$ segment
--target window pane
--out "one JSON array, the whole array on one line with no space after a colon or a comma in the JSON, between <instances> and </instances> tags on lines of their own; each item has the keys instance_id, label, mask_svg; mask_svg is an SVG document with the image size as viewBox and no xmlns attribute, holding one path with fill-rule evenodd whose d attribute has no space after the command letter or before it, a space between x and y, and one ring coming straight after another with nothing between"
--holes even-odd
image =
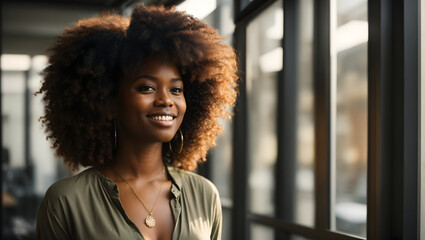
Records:
<instances>
[{"instance_id":1,"label":"window pane","mask_svg":"<svg viewBox=\"0 0 425 240\"><path fill-rule=\"evenodd\" d=\"M31 221L34 220L35 208L33 212L28 212L28 204L35 202L30 206L35 207L36 203L32 197L32 180L28 174L31 169L27 164L25 156L25 84L26 74L22 71L2 71L2 125L3 133L2 138L3 144L2 148L3 160L2 166L3 176L2 210L3 216L2 222L3 234L2 239L6 238L14 239L23 236L31 235L34 231L34 227Z\"/></svg>"},{"instance_id":2,"label":"window pane","mask_svg":"<svg viewBox=\"0 0 425 240\"><path fill-rule=\"evenodd\" d=\"M249 2L250 3L254 0L242 0L240 1L241 7L240 5L240 10L243 10L248 4L249 6Z\"/></svg>"},{"instance_id":3,"label":"window pane","mask_svg":"<svg viewBox=\"0 0 425 240\"><path fill-rule=\"evenodd\" d=\"M296 235L291 235L291 236L290 240L309 240L311 239L302 236Z\"/></svg>"},{"instance_id":4,"label":"window pane","mask_svg":"<svg viewBox=\"0 0 425 240\"><path fill-rule=\"evenodd\" d=\"M227 119L220 119L220 123L223 128L221 135L216 140L216 147L212 149L212 150L208 157L208 162L210 169L211 179L216 186L219 192L223 209L223 228L222 236L223 240L230 240L231 238L232 221L231 216L233 204L232 193L232 180L233 148L233 133L232 122ZM210 15L203 20L213 27L217 28L221 36L225 38L226 44L231 45L234 28L233 17L233 4L232 0L217 0L217 7Z\"/></svg>"},{"instance_id":5,"label":"window pane","mask_svg":"<svg viewBox=\"0 0 425 240\"><path fill-rule=\"evenodd\" d=\"M366 201L367 179L367 86L367 41L368 37L367 0L344 1L340 0L333 0L331 6L331 28L333 32L332 45L332 109L332 118L334 130L332 149L335 162L335 176L334 181L336 189L334 211L335 230L366 237Z\"/></svg>"},{"instance_id":6,"label":"window pane","mask_svg":"<svg viewBox=\"0 0 425 240\"><path fill-rule=\"evenodd\" d=\"M222 234L222 240L232 240L232 210L228 208L223 208L223 215Z\"/></svg>"},{"instance_id":7,"label":"window pane","mask_svg":"<svg viewBox=\"0 0 425 240\"><path fill-rule=\"evenodd\" d=\"M232 126L230 120L220 120L223 130L221 135L216 141L217 145L212 151L209 159L211 168L211 174L212 180L216 186L220 194L221 201L223 206L228 207L232 207L232 156L233 152L232 137Z\"/></svg>"},{"instance_id":8,"label":"window pane","mask_svg":"<svg viewBox=\"0 0 425 240\"><path fill-rule=\"evenodd\" d=\"M212 149L208 162L211 167L211 179L217 187L224 207L232 207L232 168L233 140L232 136L233 130L231 121L227 119L220 119L220 124L223 128L221 135L216 139L216 147ZM226 44L231 45L231 42L234 29L233 18L233 4L231 0L217 0L217 7L204 21L210 25L218 29L220 33L226 40ZM230 220L228 224L232 224ZM231 112L230 108L228 112Z\"/></svg>"},{"instance_id":9,"label":"window pane","mask_svg":"<svg viewBox=\"0 0 425 240\"><path fill-rule=\"evenodd\" d=\"M297 81L298 85L297 94L297 136L297 147L296 154L297 158L295 204L295 222L310 226L314 225L314 213L315 209L314 198L314 118L314 105L313 101L314 97L313 88L313 67L312 63L313 59L313 0L301 0L299 3L299 33L298 64L298 77Z\"/></svg>"},{"instance_id":10,"label":"window pane","mask_svg":"<svg viewBox=\"0 0 425 240\"><path fill-rule=\"evenodd\" d=\"M274 229L269 227L264 226L259 224L255 224L253 222L250 226L250 239L253 240L261 239L262 240L275 240L274 233Z\"/></svg>"},{"instance_id":11,"label":"window pane","mask_svg":"<svg viewBox=\"0 0 425 240\"><path fill-rule=\"evenodd\" d=\"M1 239L34 239L36 215L42 199L46 190L51 184L59 179L70 175L69 171L65 171L63 165L55 157L49 143L38 119L43 113L43 105L41 101L41 96L33 96L34 92L39 89L41 77L38 72L47 65L46 56L34 56L30 62L28 71L2 71L2 90L1 94L2 100L2 125L3 133L2 138L3 144L2 148L3 160L3 184L2 221L3 235ZM24 121L28 115L28 122Z\"/></svg>"},{"instance_id":12,"label":"window pane","mask_svg":"<svg viewBox=\"0 0 425 240\"><path fill-rule=\"evenodd\" d=\"M250 23L247 28L247 54L246 81L248 112L248 146L247 153L249 163L248 184L248 190L249 208L252 212L269 215L274 215L274 168L277 156L277 131L276 127L277 111L277 88L278 72L282 70L283 51L281 45L281 40L283 36L283 15L282 2L278 1L265 10Z\"/></svg>"}]
</instances>

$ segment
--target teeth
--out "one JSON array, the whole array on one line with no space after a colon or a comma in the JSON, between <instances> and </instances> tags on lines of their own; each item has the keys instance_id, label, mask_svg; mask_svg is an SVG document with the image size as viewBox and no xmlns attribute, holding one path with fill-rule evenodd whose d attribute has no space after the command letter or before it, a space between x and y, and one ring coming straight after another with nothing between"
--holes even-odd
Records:
<instances>
[{"instance_id":1,"label":"teeth","mask_svg":"<svg viewBox=\"0 0 425 240\"><path fill-rule=\"evenodd\" d=\"M172 121L173 119L173 117L171 116L165 115L161 115L163 116L154 116L150 117L154 120L159 121Z\"/></svg>"}]
</instances>

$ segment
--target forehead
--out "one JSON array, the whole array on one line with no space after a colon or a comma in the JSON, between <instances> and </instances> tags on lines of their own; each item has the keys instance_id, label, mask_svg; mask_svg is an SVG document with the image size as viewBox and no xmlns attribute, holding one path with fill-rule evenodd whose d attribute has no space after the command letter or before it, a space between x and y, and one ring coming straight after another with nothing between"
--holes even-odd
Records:
<instances>
[{"instance_id":1,"label":"forehead","mask_svg":"<svg viewBox=\"0 0 425 240\"><path fill-rule=\"evenodd\" d=\"M140 76L144 76L148 75L157 78L181 78L181 76L178 68L174 62L167 58L162 56L148 56L150 57L145 57L134 66L130 70L125 76L124 74L124 80L128 80L132 81Z\"/></svg>"}]
</instances>

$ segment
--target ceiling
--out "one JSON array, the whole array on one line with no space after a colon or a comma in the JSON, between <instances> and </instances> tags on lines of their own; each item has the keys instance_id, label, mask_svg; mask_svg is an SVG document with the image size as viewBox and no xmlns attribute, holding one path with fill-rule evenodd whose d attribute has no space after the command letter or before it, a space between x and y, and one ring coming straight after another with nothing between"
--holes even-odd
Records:
<instances>
[{"instance_id":1,"label":"ceiling","mask_svg":"<svg viewBox=\"0 0 425 240\"><path fill-rule=\"evenodd\" d=\"M64 28L77 21L83 18L95 17L99 12L107 10L113 10L125 15L137 2L143 2L147 4L158 4L171 5L180 3L183 0L90 0L3 0L1 12L2 34L2 53L15 54L25 54L34 55L45 54L47 48L53 43L54 37L60 34Z\"/></svg>"}]
</instances>

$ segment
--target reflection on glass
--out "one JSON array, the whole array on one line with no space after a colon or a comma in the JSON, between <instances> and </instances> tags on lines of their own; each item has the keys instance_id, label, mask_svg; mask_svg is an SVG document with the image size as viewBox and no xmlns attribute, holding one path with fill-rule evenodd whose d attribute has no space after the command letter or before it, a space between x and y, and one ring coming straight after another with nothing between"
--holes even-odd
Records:
<instances>
[{"instance_id":1,"label":"reflection on glass","mask_svg":"<svg viewBox=\"0 0 425 240\"><path fill-rule=\"evenodd\" d=\"M232 240L232 222L231 224L232 218L232 212L231 210L227 208L223 208L223 215L222 234L222 240Z\"/></svg>"},{"instance_id":2,"label":"reflection on glass","mask_svg":"<svg viewBox=\"0 0 425 240\"><path fill-rule=\"evenodd\" d=\"M311 240L308 238L297 235L291 235L290 240Z\"/></svg>"},{"instance_id":3,"label":"reflection on glass","mask_svg":"<svg viewBox=\"0 0 425 240\"><path fill-rule=\"evenodd\" d=\"M232 207L232 168L233 140L232 136L233 130L231 121L227 119L220 119L220 123L223 128L221 135L216 139L216 147L211 152L209 159L209 163L211 167L211 179L215 184L220 194L222 205L226 207ZM234 29L233 18L233 4L232 0L217 0L217 4L216 8L204 21L218 29L221 35L225 37L227 44L231 44L231 38ZM229 219L229 224L231 224L231 220ZM228 112L232 112L229 108Z\"/></svg>"},{"instance_id":4,"label":"reflection on glass","mask_svg":"<svg viewBox=\"0 0 425 240\"><path fill-rule=\"evenodd\" d=\"M27 168L25 158L25 135L24 131L25 121L25 111L24 107L25 99L25 72L21 71L2 71L2 79L1 83L2 95L2 131L3 129L2 140L3 144L2 149L3 160L2 165L3 185L2 200L2 220L3 234L2 239L5 238L19 236L29 236L34 230L29 219L24 217L26 213L22 208L21 202L28 194L31 189L31 180L26 173Z\"/></svg>"},{"instance_id":5,"label":"reflection on glass","mask_svg":"<svg viewBox=\"0 0 425 240\"><path fill-rule=\"evenodd\" d=\"M314 106L313 102L314 96L312 83L313 81L313 20L313 0L301 0L299 3L299 48L297 49L298 61L298 66L297 73L298 79L296 79L298 85L297 94L297 122L296 157L297 163L296 167L295 206L295 222L310 226L314 226L314 213L315 209L314 200L314 112Z\"/></svg>"},{"instance_id":6,"label":"reflection on glass","mask_svg":"<svg viewBox=\"0 0 425 240\"><path fill-rule=\"evenodd\" d=\"M218 137L216 141L217 145L212 151L209 159L212 171L211 170L212 179L218 190L220 194L221 201L223 206L228 207L232 207L232 169L232 156L233 152L232 137L232 126L230 120L220 120L221 124L223 127L223 131L219 138Z\"/></svg>"},{"instance_id":7,"label":"reflection on glass","mask_svg":"<svg viewBox=\"0 0 425 240\"><path fill-rule=\"evenodd\" d=\"M275 240L275 238L274 229L269 227L264 226L259 224L255 224L253 222L250 226L250 239L254 240L258 239L265 240Z\"/></svg>"},{"instance_id":8,"label":"reflection on glass","mask_svg":"<svg viewBox=\"0 0 425 240\"><path fill-rule=\"evenodd\" d=\"M334 94L333 105L333 119L336 123L334 133L335 143L335 177L334 181L336 186L334 213L335 230L365 237L366 235L366 227L367 155L367 87L368 83L367 76L367 47L368 33L367 10L367 0L344 1L340 0L333 0L333 18L331 22L333 34L332 52L334 73L333 78Z\"/></svg>"},{"instance_id":9,"label":"reflection on glass","mask_svg":"<svg viewBox=\"0 0 425 240\"><path fill-rule=\"evenodd\" d=\"M240 8L241 6L240 10L243 10L248 4L249 6L249 2L250 3L254 0L241 0L241 2L240 0L241 4Z\"/></svg>"},{"instance_id":10,"label":"reflection on glass","mask_svg":"<svg viewBox=\"0 0 425 240\"><path fill-rule=\"evenodd\" d=\"M274 167L277 156L277 131L276 127L277 111L277 84L278 76L277 72L282 70L283 52L281 45L281 40L283 36L283 16L282 1L277 1L253 20L247 27L247 54L246 79L248 114L248 155L249 161L248 190L249 208L252 212L269 215L274 215Z\"/></svg>"}]
</instances>

